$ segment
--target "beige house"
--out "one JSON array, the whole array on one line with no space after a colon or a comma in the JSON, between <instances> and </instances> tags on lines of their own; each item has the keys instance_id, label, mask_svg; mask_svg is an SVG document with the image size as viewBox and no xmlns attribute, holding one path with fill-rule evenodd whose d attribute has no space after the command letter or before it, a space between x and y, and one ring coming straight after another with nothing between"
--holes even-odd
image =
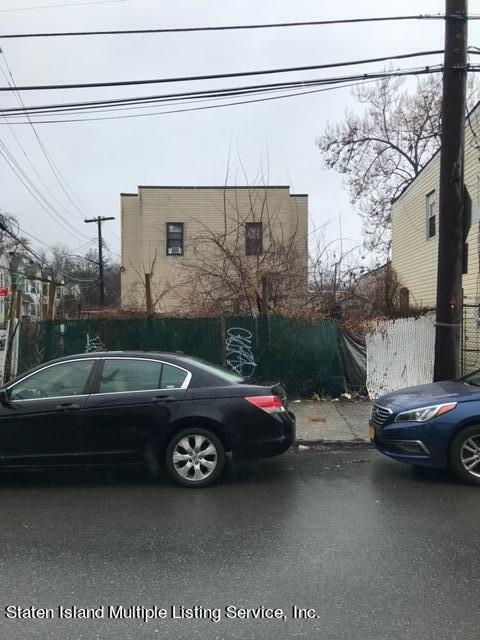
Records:
<instances>
[{"instance_id":1,"label":"beige house","mask_svg":"<svg viewBox=\"0 0 480 640\"><path fill-rule=\"evenodd\" d=\"M175 314L229 312L258 312L265 299L272 310L304 304L306 299L308 260L307 244L308 198L305 194L291 194L289 186L249 187L183 187L139 186L138 193L121 193L121 227L122 233L121 296L123 308L146 308L151 297L151 309L158 313Z\"/></svg>"},{"instance_id":2,"label":"beige house","mask_svg":"<svg viewBox=\"0 0 480 640\"><path fill-rule=\"evenodd\" d=\"M438 250L438 211L440 155L438 151L415 179L393 204L392 211L392 265L400 279L402 286L408 289L411 304L426 307L436 307L437 256ZM468 252L466 263L466 272L463 277L464 294L467 303L476 304L480 302L479 228L480 210L480 102L470 114L465 126L465 168L464 181L472 201L472 217L470 230L467 238Z\"/></svg>"}]
</instances>

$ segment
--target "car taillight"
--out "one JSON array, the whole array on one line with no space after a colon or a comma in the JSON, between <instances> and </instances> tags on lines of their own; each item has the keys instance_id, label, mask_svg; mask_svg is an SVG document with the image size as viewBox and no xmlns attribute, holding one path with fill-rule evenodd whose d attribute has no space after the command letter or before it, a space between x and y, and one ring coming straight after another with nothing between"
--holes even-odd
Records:
<instances>
[{"instance_id":1,"label":"car taillight","mask_svg":"<svg viewBox=\"0 0 480 640\"><path fill-rule=\"evenodd\" d=\"M281 412L285 410L280 397L275 395L269 396L259 396L245 397L245 400L257 407L268 413Z\"/></svg>"}]
</instances>

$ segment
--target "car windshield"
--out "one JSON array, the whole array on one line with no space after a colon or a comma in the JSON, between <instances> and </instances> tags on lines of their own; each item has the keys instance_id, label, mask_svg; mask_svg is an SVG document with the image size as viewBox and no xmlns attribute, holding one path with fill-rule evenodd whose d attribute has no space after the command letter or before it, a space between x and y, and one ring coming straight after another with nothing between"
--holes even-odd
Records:
<instances>
[{"instance_id":1,"label":"car windshield","mask_svg":"<svg viewBox=\"0 0 480 640\"><path fill-rule=\"evenodd\" d=\"M245 379L234 372L219 365L216 365L202 359L194 357L189 357L189 360L192 360L198 368L208 372L218 377L227 382L233 383L237 382L237 383L245 381L243 380Z\"/></svg>"}]
</instances>

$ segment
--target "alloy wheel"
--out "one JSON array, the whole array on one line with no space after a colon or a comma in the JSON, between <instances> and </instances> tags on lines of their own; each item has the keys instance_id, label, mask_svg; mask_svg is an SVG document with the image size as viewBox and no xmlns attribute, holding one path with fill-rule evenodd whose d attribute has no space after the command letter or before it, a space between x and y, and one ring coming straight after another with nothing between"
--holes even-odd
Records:
<instances>
[{"instance_id":1,"label":"alloy wheel","mask_svg":"<svg viewBox=\"0 0 480 640\"><path fill-rule=\"evenodd\" d=\"M216 447L212 441L204 435L198 434L192 434L182 438L174 447L172 455L172 459L175 470L182 478L193 483L206 480L215 471L218 461L218 452Z\"/></svg>"},{"instance_id":2,"label":"alloy wheel","mask_svg":"<svg viewBox=\"0 0 480 640\"><path fill-rule=\"evenodd\" d=\"M480 478L480 434L478 435L473 435L466 439L461 448L460 453L461 462L464 468L467 472L475 477Z\"/></svg>"}]
</instances>

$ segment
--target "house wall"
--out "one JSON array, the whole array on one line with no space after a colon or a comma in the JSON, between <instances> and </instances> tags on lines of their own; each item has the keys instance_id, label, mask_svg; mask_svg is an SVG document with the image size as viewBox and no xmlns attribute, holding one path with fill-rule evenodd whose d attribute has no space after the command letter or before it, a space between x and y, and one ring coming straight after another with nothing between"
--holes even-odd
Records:
<instances>
[{"instance_id":1,"label":"house wall","mask_svg":"<svg viewBox=\"0 0 480 640\"><path fill-rule=\"evenodd\" d=\"M407 287L410 293L410 303L435 308L436 296L438 239L438 213L440 156L438 152L411 185L392 206L392 265L400 279L402 286ZM480 296L479 238L480 200L479 182L480 176L479 148L480 144L480 110L478 106L465 127L465 183L472 199L472 223L467 240L469 246L468 273L463 276L464 293L468 301L475 303ZM427 239L426 195L435 189L436 209L436 234L432 239Z\"/></svg>"},{"instance_id":2,"label":"house wall","mask_svg":"<svg viewBox=\"0 0 480 640\"><path fill-rule=\"evenodd\" d=\"M181 298L185 296L186 276L185 264L194 265L197 260L195 250L212 259L215 254L211 244L203 240L209 231L218 234L227 233L233 240L238 229L241 236L239 240L240 250L245 251L245 231L241 224L247 222L262 221L264 229L264 246L268 243L270 235L278 240L294 235L299 263L298 268L303 272L306 294L308 256L307 245L308 197L290 194L289 187L246 188L140 187L137 194L121 194L122 253L121 294L123 307L145 307L144 273L152 271L153 262L152 290L157 312L172 313L181 312ZM184 224L184 256L166 256L166 226L167 222ZM193 293L196 286L193 282L189 285ZM182 282L182 291L177 290Z\"/></svg>"}]
</instances>

